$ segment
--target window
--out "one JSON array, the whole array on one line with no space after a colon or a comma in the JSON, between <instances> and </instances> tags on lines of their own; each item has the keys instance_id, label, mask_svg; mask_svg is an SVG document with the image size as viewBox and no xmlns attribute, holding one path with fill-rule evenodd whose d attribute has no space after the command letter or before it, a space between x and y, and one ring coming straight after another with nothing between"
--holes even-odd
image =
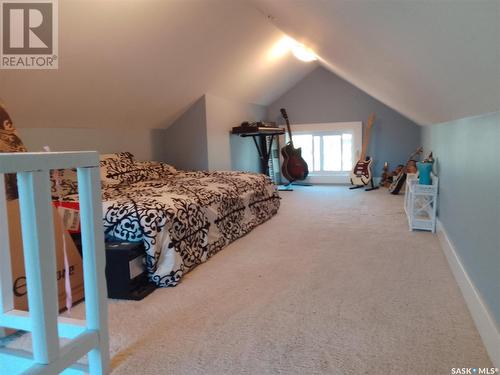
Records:
<instances>
[{"instance_id":1,"label":"window","mask_svg":"<svg viewBox=\"0 0 500 375\"><path fill-rule=\"evenodd\" d=\"M295 124L291 125L293 136L294 146L302 148L302 155L309 168L309 174L307 180L308 183L343 184L348 184L353 165L359 157L361 151L362 135L362 122L356 122L317 123L303 124ZM280 140L281 145L288 141L288 137L286 136Z\"/></svg>"},{"instance_id":2,"label":"window","mask_svg":"<svg viewBox=\"0 0 500 375\"><path fill-rule=\"evenodd\" d=\"M350 172L353 166L353 133L344 133L338 134L327 132L316 132L309 134L293 134L294 147L302 149L302 156L308 165L311 173L318 174L335 174L335 172Z\"/></svg>"}]
</instances>

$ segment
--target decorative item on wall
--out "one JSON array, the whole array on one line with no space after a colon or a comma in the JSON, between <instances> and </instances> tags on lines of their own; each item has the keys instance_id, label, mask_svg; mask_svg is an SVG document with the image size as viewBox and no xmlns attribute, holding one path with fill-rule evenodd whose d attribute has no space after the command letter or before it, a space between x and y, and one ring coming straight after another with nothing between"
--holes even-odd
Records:
<instances>
[{"instance_id":1,"label":"decorative item on wall","mask_svg":"<svg viewBox=\"0 0 500 375\"><path fill-rule=\"evenodd\" d=\"M5 108L0 103L0 152L25 152L28 151L19 137L11 119ZM17 198L17 186L15 174L5 174L6 194L9 201Z\"/></svg>"}]
</instances>

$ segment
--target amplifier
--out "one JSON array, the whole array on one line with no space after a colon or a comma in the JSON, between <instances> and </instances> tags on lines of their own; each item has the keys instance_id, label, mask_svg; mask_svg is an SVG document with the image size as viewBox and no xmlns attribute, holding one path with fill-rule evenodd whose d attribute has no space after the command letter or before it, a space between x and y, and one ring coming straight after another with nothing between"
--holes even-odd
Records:
<instances>
[{"instance_id":1,"label":"amplifier","mask_svg":"<svg viewBox=\"0 0 500 375\"><path fill-rule=\"evenodd\" d=\"M147 273L145 265L146 254L142 243L137 243L121 241L107 241L105 245L106 249L106 274L108 294L109 298L133 300L141 300L154 291L157 287L148 281Z\"/></svg>"},{"instance_id":2,"label":"amplifier","mask_svg":"<svg viewBox=\"0 0 500 375\"><path fill-rule=\"evenodd\" d=\"M145 265L145 260L146 256L143 244L139 242L130 242L118 240L107 240L105 244L106 260L106 273L108 297L114 299L141 300L151 293L156 289L155 285L149 282ZM81 234L72 234L73 239L81 255Z\"/></svg>"}]
</instances>

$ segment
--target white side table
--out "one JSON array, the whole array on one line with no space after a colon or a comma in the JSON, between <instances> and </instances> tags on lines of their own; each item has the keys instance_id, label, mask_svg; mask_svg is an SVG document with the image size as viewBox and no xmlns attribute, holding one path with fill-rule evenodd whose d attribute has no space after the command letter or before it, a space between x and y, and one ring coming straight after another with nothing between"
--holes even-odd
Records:
<instances>
[{"instance_id":1,"label":"white side table","mask_svg":"<svg viewBox=\"0 0 500 375\"><path fill-rule=\"evenodd\" d=\"M418 183L418 178L416 174L408 174L406 182L404 206L408 221L410 230L426 230L435 233L436 223L437 198L438 192L438 177L433 174L431 174L432 185L422 185Z\"/></svg>"}]
</instances>

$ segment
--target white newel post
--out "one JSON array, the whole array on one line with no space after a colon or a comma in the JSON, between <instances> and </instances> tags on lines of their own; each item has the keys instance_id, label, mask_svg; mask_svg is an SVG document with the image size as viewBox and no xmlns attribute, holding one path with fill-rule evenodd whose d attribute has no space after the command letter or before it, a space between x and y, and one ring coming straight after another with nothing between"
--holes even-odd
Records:
<instances>
[{"instance_id":1,"label":"white newel post","mask_svg":"<svg viewBox=\"0 0 500 375\"><path fill-rule=\"evenodd\" d=\"M0 314L13 310L13 304L14 298L12 284L13 276L12 278L10 248L10 238L8 224L6 198L6 194L4 180L4 174L0 172ZM0 335L4 337L4 329L0 327Z\"/></svg>"},{"instance_id":2,"label":"white newel post","mask_svg":"<svg viewBox=\"0 0 500 375\"><path fill-rule=\"evenodd\" d=\"M109 354L105 268L104 235L102 224L102 209L99 172L99 157L97 152L64 152L60 153L0 153L0 327L32 332L32 354L19 351L0 350L0 368L4 368L1 361L7 361L25 374L57 374L68 368L96 375L107 374L109 370ZM77 168L80 200L86 316L86 321L58 317L58 305L54 232L49 175L50 170L72 168ZM13 302L11 258L5 190L3 174L17 173L23 244L26 271L29 312L15 310ZM87 367L75 363L87 353L90 361ZM60 345L60 337L70 338L66 344Z\"/></svg>"},{"instance_id":3,"label":"white newel post","mask_svg":"<svg viewBox=\"0 0 500 375\"><path fill-rule=\"evenodd\" d=\"M23 244L25 257L25 267L29 306L32 329L33 351L34 360L41 364L48 364L57 358L59 351L59 340L57 330L58 302L57 291L57 285L55 276L57 271L55 259L56 260L53 218L51 205L49 171L38 171L34 172L22 172L17 174L18 181L19 199Z\"/></svg>"},{"instance_id":4,"label":"white newel post","mask_svg":"<svg viewBox=\"0 0 500 375\"><path fill-rule=\"evenodd\" d=\"M80 194L80 205L82 240L84 279L87 329L105 333L101 338L99 347L92 350L89 354L89 368L91 373L100 374L107 371L107 367L109 360L109 354L106 293L105 266L104 232L102 222L102 211L99 168L78 168L78 183Z\"/></svg>"}]
</instances>

